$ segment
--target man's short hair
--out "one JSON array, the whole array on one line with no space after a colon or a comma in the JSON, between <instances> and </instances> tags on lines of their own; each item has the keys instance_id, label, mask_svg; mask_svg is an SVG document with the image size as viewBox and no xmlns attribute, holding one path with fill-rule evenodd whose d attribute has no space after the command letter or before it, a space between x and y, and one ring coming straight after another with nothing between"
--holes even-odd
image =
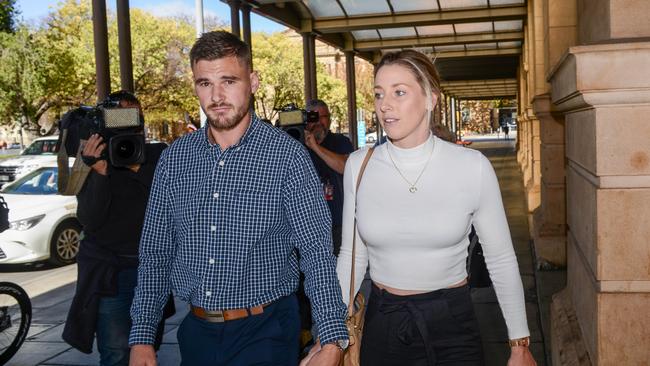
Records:
<instances>
[{"instance_id":1,"label":"man's short hair","mask_svg":"<svg viewBox=\"0 0 650 366\"><path fill-rule=\"evenodd\" d=\"M319 107L323 107L329 110L328 106L323 100L317 99L312 99L306 104L306 108L309 109Z\"/></svg>"},{"instance_id":2,"label":"man's short hair","mask_svg":"<svg viewBox=\"0 0 650 366\"><path fill-rule=\"evenodd\" d=\"M233 56L237 58L239 62L247 67L252 72L252 65L250 48L247 44L231 33L224 31L213 31L202 34L194 44L190 52L190 62L193 67L198 61L203 60L211 61Z\"/></svg>"},{"instance_id":3,"label":"man's short hair","mask_svg":"<svg viewBox=\"0 0 650 366\"><path fill-rule=\"evenodd\" d=\"M120 90L112 93L107 97L107 101L116 102L120 103L119 102L123 101L140 106L141 105L137 97L132 93L128 91L124 90Z\"/></svg>"}]
</instances>

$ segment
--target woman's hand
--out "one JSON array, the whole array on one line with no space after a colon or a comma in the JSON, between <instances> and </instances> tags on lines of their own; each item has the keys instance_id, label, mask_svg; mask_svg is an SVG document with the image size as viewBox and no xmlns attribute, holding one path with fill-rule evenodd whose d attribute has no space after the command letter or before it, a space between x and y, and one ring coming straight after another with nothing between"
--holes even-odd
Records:
<instances>
[{"instance_id":1,"label":"woman's hand","mask_svg":"<svg viewBox=\"0 0 650 366\"><path fill-rule=\"evenodd\" d=\"M511 355L507 364L507 366L536 366L536 363L528 347L524 346L516 346L511 348Z\"/></svg>"}]
</instances>

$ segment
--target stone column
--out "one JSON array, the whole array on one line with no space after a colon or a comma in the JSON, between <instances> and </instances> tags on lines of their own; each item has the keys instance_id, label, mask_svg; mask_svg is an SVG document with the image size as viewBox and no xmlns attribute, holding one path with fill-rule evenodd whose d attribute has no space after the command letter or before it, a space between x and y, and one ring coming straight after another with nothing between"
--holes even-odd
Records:
<instances>
[{"instance_id":1,"label":"stone column","mask_svg":"<svg viewBox=\"0 0 650 366\"><path fill-rule=\"evenodd\" d=\"M565 170L564 153L565 147L564 138L564 116L556 110L551 101L549 93L544 92L533 97L533 106L535 114L540 121L540 128L541 146L540 150L541 174L540 194L541 202L540 206L533 214L533 230L534 246L538 265L542 268L566 267L566 213ZM568 47L575 45L577 36L576 0L544 0L543 7L543 21L544 43L543 47L544 69L544 74L548 74ZM543 84L548 85L545 80Z\"/></svg>"},{"instance_id":2,"label":"stone column","mask_svg":"<svg viewBox=\"0 0 650 366\"><path fill-rule=\"evenodd\" d=\"M558 349L553 349L554 364L579 364L570 356L585 357L568 349L580 349L581 344L594 365L644 365L650 360L650 279L650 203L650 123L650 75L647 71L650 59L650 42L627 42L571 47L550 75L552 86L552 100L560 111L565 112L567 166L566 170L567 216L567 288L563 294L554 298L552 318L564 313L573 315L580 338L568 342L556 342ZM629 21L650 12L650 3L645 1L627 1L623 3L613 0L608 2L610 32L623 35L627 40L632 33L643 40L650 35L650 23ZM559 328L553 327L552 339L566 339ZM601 31L601 21L594 21L592 31L598 36ZM591 4L578 11L592 11Z\"/></svg>"}]
</instances>

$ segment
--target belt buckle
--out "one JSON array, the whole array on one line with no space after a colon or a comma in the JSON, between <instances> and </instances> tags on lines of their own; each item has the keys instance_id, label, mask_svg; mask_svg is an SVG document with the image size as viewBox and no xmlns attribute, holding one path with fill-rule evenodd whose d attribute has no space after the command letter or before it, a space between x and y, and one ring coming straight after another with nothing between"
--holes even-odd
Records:
<instances>
[{"instance_id":1,"label":"belt buckle","mask_svg":"<svg viewBox=\"0 0 650 366\"><path fill-rule=\"evenodd\" d=\"M225 322L224 313L223 311L219 310L217 311L205 311L206 320L210 322L221 323Z\"/></svg>"}]
</instances>

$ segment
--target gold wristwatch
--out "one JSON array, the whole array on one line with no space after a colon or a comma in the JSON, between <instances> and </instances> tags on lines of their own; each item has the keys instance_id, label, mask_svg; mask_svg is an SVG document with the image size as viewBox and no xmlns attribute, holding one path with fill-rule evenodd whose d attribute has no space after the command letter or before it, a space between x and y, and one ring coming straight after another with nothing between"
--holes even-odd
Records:
<instances>
[{"instance_id":1,"label":"gold wristwatch","mask_svg":"<svg viewBox=\"0 0 650 366\"><path fill-rule=\"evenodd\" d=\"M530 343L530 337L522 337L524 338L513 339L508 341L510 347L514 347L519 346L529 347Z\"/></svg>"}]
</instances>

